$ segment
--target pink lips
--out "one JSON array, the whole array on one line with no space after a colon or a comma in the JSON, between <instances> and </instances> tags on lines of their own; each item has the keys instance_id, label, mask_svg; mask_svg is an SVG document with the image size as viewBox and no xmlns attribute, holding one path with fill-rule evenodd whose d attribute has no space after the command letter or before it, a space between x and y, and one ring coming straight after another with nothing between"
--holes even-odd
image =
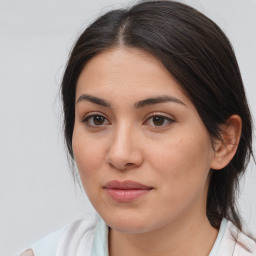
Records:
<instances>
[{"instance_id":1,"label":"pink lips","mask_svg":"<svg viewBox=\"0 0 256 256\"><path fill-rule=\"evenodd\" d=\"M127 181L122 182L114 180L105 184L104 189L106 189L107 194L113 199L118 202L123 202L123 203L132 201L141 196L151 191L154 188L139 183L137 182L127 180Z\"/></svg>"}]
</instances>

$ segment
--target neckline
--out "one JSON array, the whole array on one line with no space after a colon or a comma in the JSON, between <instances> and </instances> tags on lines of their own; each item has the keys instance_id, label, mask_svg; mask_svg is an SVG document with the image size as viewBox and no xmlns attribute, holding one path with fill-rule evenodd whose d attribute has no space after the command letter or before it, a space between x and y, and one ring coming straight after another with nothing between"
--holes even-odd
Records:
<instances>
[{"instance_id":1,"label":"neckline","mask_svg":"<svg viewBox=\"0 0 256 256\"><path fill-rule=\"evenodd\" d=\"M221 243L227 226L228 220L225 218L223 218L221 222L220 228L216 239L214 244L210 252L209 256L216 256Z\"/></svg>"},{"instance_id":2,"label":"neckline","mask_svg":"<svg viewBox=\"0 0 256 256\"><path fill-rule=\"evenodd\" d=\"M94 238L93 240L92 253L93 256L108 256L108 237L109 229L105 222L100 217L96 226ZM216 239L209 255L210 256L216 256L221 243L227 226L228 220L224 218L223 218L221 222L220 228Z\"/></svg>"}]
</instances>

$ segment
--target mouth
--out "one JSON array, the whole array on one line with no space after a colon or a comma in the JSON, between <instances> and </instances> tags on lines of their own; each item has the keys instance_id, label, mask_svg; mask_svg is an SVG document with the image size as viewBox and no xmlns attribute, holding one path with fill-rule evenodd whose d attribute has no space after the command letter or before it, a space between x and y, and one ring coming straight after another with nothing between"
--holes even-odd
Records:
<instances>
[{"instance_id":1,"label":"mouth","mask_svg":"<svg viewBox=\"0 0 256 256\"><path fill-rule=\"evenodd\" d=\"M121 182L116 180L114 180L105 184L103 187L106 191L109 196L114 200L118 202L124 203L133 201L138 198L150 192L153 188L154 187L147 186L137 182L128 180L126 181Z\"/></svg>"}]
</instances>

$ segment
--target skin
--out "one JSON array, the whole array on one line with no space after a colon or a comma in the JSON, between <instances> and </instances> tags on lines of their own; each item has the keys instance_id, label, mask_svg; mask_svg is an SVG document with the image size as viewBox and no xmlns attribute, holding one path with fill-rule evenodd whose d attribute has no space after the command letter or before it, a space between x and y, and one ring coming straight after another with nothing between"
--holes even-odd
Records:
<instances>
[{"instance_id":1,"label":"skin","mask_svg":"<svg viewBox=\"0 0 256 256\"><path fill-rule=\"evenodd\" d=\"M23 256L34 256L34 254L32 250L30 249L29 249L25 251L20 255Z\"/></svg>"},{"instance_id":2,"label":"skin","mask_svg":"<svg viewBox=\"0 0 256 256\"><path fill-rule=\"evenodd\" d=\"M213 140L208 133L194 106L182 91L176 81L158 60L140 49L119 47L104 51L89 61L81 72L77 83L74 130L72 143L75 159L84 188L92 204L110 228L109 237L109 252L111 256L170 255L208 255L219 232L211 226L206 215L206 199L211 168L220 169L231 160L235 151L234 147L224 146L221 142ZM154 188L150 192L130 202L124 203L116 202L106 192L103 185L112 180L132 180ZM171 97L176 100L153 104L148 104L138 107L138 101L158 97ZM235 117L230 120L230 135L234 130L235 138L239 138L240 121L239 117ZM99 98L111 106L103 106L99 100L95 102L91 97ZM151 115L165 116L157 119Z\"/></svg>"}]
</instances>

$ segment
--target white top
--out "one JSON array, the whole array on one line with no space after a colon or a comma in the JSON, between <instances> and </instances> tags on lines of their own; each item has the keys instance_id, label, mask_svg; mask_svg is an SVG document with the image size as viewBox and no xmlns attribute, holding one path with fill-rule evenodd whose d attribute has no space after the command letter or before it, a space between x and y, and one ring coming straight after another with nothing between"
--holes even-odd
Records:
<instances>
[{"instance_id":1,"label":"white top","mask_svg":"<svg viewBox=\"0 0 256 256\"><path fill-rule=\"evenodd\" d=\"M58 230L50 234L37 242L30 247L33 251L35 256L108 256L108 227L100 217L99 219L88 223L88 221L83 219L75 221L70 225L64 228ZM237 229L230 221L223 219L221 223L220 229L216 240L209 256L256 256L256 242Z\"/></svg>"}]
</instances>

